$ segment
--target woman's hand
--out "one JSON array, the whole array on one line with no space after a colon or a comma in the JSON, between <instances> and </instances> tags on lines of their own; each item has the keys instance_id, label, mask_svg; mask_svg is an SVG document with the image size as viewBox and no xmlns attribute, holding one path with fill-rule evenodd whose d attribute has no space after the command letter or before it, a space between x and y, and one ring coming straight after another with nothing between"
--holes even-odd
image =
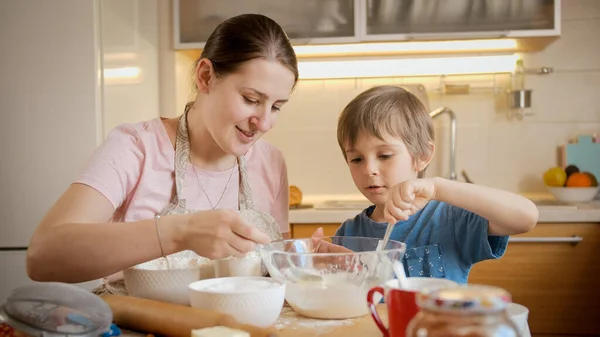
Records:
<instances>
[{"instance_id":1,"label":"woman's hand","mask_svg":"<svg viewBox=\"0 0 600 337\"><path fill-rule=\"evenodd\" d=\"M407 220L412 215L421 209L431 200L435 198L436 191L436 187L433 181L429 179L410 179L396 185L391 189L388 200L384 207L384 216L386 221L394 223L403 220Z\"/></svg>"},{"instance_id":2,"label":"woman's hand","mask_svg":"<svg viewBox=\"0 0 600 337\"><path fill-rule=\"evenodd\" d=\"M320 226L311 236L312 241L315 252L320 253L345 253L352 252L351 250L342 246L338 245L332 243L322 239L324 236L323 230Z\"/></svg>"},{"instance_id":3,"label":"woman's hand","mask_svg":"<svg viewBox=\"0 0 600 337\"><path fill-rule=\"evenodd\" d=\"M184 230L179 232L179 240L182 244L183 249L191 250L202 256L212 259L217 259L240 255L254 250L257 244L266 244L271 241L267 234L245 221L237 211L225 209L219 209L217 210L201 211L184 215L188 217L184 224Z\"/></svg>"}]
</instances>

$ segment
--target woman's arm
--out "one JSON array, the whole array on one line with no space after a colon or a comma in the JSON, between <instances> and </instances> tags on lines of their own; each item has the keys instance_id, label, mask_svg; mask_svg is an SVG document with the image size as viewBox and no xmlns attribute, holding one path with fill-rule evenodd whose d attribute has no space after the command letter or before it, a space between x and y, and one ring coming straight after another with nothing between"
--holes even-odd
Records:
<instances>
[{"instance_id":1,"label":"woman's arm","mask_svg":"<svg viewBox=\"0 0 600 337\"><path fill-rule=\"evenodd\" d=\"M27 254L27 272L30 278L36 281L82 282L104 277L132 266L161 256L157 233L153 219L127 223L108 223L113 214L113 206L101 193L86 185L75 183L70 186L45 216L33 234ZM180 242L177 238L185 220L183 216L166 216L159 220L161 240L166 255L181 250Z\"/></svg>"},{"instance_id":2,"label":"woman's arm","mask_svg":"<svg viewBox=\"0 0 600 337\"><path fill-rule=\"evenodd\" d=\"M117 223L108 222L113 214L113 206L103 195L87 185L73 184L69 188L45 216L33 235L27 254L27 271L30 278L36 281L56 281L73 283L88 281L107 276L137 264L157 258L161 256L158 233L154 219ZM158 222L160 238L165 254L171 254L183 250L194 250L197 254L213 259L222 258L254 250L257 243L265 244L270 242L268 236L254 226L248 225L237 211L223 209L197 212L188 214L163 216Z\"/></svg>"}]
</instances>

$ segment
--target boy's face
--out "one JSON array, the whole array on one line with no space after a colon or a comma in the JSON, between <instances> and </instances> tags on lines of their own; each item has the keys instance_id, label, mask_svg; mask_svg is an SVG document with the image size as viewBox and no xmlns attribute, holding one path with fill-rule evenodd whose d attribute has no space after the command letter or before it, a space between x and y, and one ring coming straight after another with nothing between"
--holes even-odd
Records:
<instances>
[{"instance_id":1,"label":"boy's face","mask_svg":"<svg viewBox=\"0 0 600 337\"><path fill-rule=\"evenodd\" d=\"M354 183L363 195L371 202L376 205L384 204L388 199L388 193L392 187L405 180L417 178L418 173L414 166L413 157L408 151L406 146L402 140L388 135L384 135L383 140L365 133L359 135L355 145L351 148L347 145L345 149L347 160Z\"/></svg>"}]
</instances>

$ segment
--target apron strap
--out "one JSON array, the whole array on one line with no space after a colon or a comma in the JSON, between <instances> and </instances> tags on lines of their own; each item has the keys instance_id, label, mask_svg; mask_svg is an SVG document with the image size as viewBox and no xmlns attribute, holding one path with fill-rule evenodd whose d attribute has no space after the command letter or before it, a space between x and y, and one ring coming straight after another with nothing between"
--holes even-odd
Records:
<instances>
[{"instance_id":1,"label":"apron strap","mask_svg":"<svg viewBox=\"0 0 600 337\"><path fill-rule=\"evenodd\" d=\"M175 212L184 212L186 209L186 200L179 197L182 192L185 176L187 166L190 161L191 145L190 146L187 118L188 113L193 106L193 101L186 104L184 112L180 118L176 138L174 163L175 175L175 190L171 202L158 214L162 215ZM239 156L237 159L239 174L239 183L238 204L239 210L243 210L254 209L254 205L252 191L249 182L245 156Z\"/></svg>"},{"instance_id":2,"label":"apron strap","mask_svg":"<svg viewBox=\"0 0 600 337\"><path fill-rule=\"evenodd\" d=\"M253 197L251 188L249 182L248 173L246 165L246 161L245 156L239 156L237 158L239 170L239 209L242 210L254 209Z\"/></svg>"}]
</instances>

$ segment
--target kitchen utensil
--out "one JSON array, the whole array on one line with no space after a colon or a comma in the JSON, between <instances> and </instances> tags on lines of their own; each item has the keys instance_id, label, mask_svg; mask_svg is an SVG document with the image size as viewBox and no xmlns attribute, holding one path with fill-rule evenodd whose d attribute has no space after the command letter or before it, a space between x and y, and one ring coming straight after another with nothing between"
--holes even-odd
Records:
<instances>
[{"instance_id":1,"label":"kitchen utensil","mask_svg":"<svg viewBox=\"0 0 600 337\"><path fill-rule=\"evenodd\" d=\"M214 278L214 262L206 258L202 257L191 251L184 251L169 256L169 267L165 264L164 259L160 258L143 263L127 269L123 271L124 281L128 293L132 296L178 304L185 305L189 305L188 285L201 279Z\"/></svg>"},{"instance_id":2,"label":"kitchen utensil","mask_svg":"<svg viewBox=\"0 0 600 337\"><path fill-rule=\"evenodd\" d=\"M565 167L572 164L577 166L582 173L586 171L594 174L597 179L600 179L600 142L597 141L595 135L579 135L576 142L565 145L565 157L566 164L562 167Z\"/></svg>"},{"instance_id":3,"label":"kitchen utensil","mask_svg":"<svg viewBox=\"0 0 600 337\"><path fill-rule=\"evenodd\" d=\"M579 203L592 201L597 194L598 194L599 188L598 186L594 187L554 187L546 186L546 189L552 193L556 199L563 202L572 203Z\"/></svg>"},{"instance_id":4,"label":"kitchen utensil","mask_svg":"<svg viewBox=\"0 0 600 337\"><path fill-rule=\"evenodd\" d=\"M386 228L386 232L385 232L383 240L379 242L377 247L376 250L376 251L380 251L384 248L382 247L386 247L390 237L392 231L395 225L395 222L389 222Z\"/></svg>"},{"instance_id":5,"label":"kitchen utensil","mask_svg":"<svg viewBox=\"0 0 600 337\"><path fill-rule=\"evenodd\" d=\"M418 313L418 308L416 300L417 293L425 289L433 287L444 287L458 286L452 280L424 277L411 277L406 280L407 284L401 286L399 280L389 280L382 286L374 287L368 291L367 301L371 315L384 336L403 337L409 322ZM388 308L388 316L395 319L389 319L389 328L384 325L376 309L376 305L380 301L375 299L375 295L383 295Z\"/></svg>"},{"instance_id":6,"label":"kitchen utensil","mask_svg":"<svg viewBox=\"0 0 600 337\"><path fill-rule=\"evenodd\" d=\"M220 278L225 277L248 276L254 276L259 277L264 275L266 271L263 268L262 259L258 251L252 251L240 257L232 257L216 260L214 262L214 269L215 277Z\"/></svg>"},{"instance_id":7,"label":"kitchen utensil","mask_svg":"<svg viewBox=\"0 0 600 337\"><path fill-rule=\"evenodd\" d=\"M277 332L272 328L262 328L251 325L241 324L229 315L197 308L129 296L105 295L102 298L112 310L114 323L124 328L156 335L175 337L190 337L191 330L215 326L224 326L249 332L252 337L277 337Z\"/></svg>"},{"instance_id":8,"label":"kitchen utensil","mask_svg":"<svg viewBox=\"0 0 600 337\"><path fill-rule=\"evenodd\" d=\"M49 282L50 283L36 283L20 287L12 291L4 304L0 308L0 321L10 326L17 331L33 336L53 337L64 336L97 337L109 332L113 316L111 310L108 305L95 295L80 288L69 284Z\"/></svg>"},{"instance_id":9,"label":"kitchen utensil","mask_svg":"<svg viewBox=\"0 0 600 337\"><path fill-rule=\"evenodd\" d=\"M272 278L262 277L227 277L197 281L189 285L191 307L218 312L230 315L237 321L244 324L251 324L260 327L268 327L275 323L283 307L285 295L285 283Z\"/></svg>"},{"instance_id":10,"label":"kitchen utensil","mask_svg":"<svg viewBox=\"0 0 600 337\"><path fill-rule=\"evenodd\" d=\"M308 317L326 319L343 319L367 315L369 312L365 302L367 291L372 287L392 278L394 274L392 264L383 260L396 261L402 260L407 245L397 241L390 240L385 248L379 252L375 251L380 239L361 237L333 237L323 237L321 242L346 248L350 252L330 253L320 253L313 250L319 243L310 238L302 239L279 240L260 247L264 262L272 278L284 281L286 285L286 300L297 313Z\"/></svg>"},{"instance_id":11,"label":"kitchen utensil","mask_svg":"<svg viewBox=\"0 0 600 337\"><path fill-rule=\"evenodd\" d=\"M393 269L398 281L400 288L404 289L409 287L409 285L407 277L402 264L398 261L393 261L392 263Z\"/></svg>"},{"instance_id":12,"label":"kitchen utensil","mask_svg":"<svg viewBox=\"0 0 600 337\"><path fill-rule=\"evenodd\" d=\"M447 287L424 290L417 295L417 303L419 307L419 311L411 321L406 329L406 337L433 336L450 336L465 337L469 336L488 337L497 337L502 336L518 337L522 336L514 322L508 315L507 308L511 301L511 295L503 289L496 287L468 284L460 287Z\"/></svg>"}]
</instances>

